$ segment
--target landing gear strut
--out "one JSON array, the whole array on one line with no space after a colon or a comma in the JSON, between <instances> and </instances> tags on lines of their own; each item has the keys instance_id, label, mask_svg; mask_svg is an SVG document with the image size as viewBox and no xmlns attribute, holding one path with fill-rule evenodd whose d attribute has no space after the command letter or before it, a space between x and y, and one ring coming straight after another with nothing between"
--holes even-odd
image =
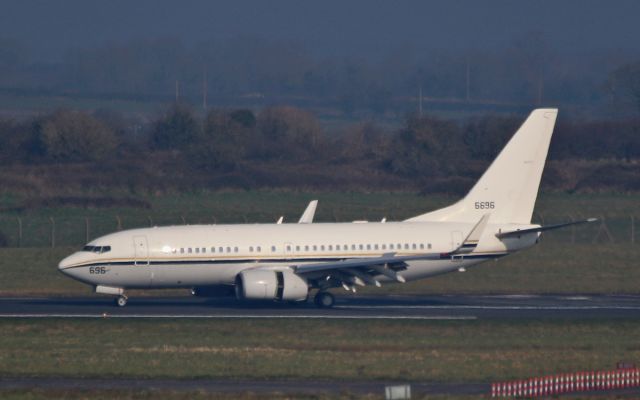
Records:
<instances>
[{"instance_id":1,"label":"landing gear strut","mask_svg":"<svg viewBox=\"0 0 640 400\"><path fill-rule=\"evenodd\" d=\"M315 295L314 299L314 302L317 307L322 308L332 308L335 302L335 297L330 293L329 292L320 291Z\"/></svg>"},{"instance_id":2,"label":"landing gear strut","mask_svg":"<svg viewBox=\"0 0 640 400\"><path fill-rule=\"evenodd\" d=\"M127 303L128 298L124 295L121 295L115 299L115 305L119 307L124 307Z\"/></svg>"}]
</instances>

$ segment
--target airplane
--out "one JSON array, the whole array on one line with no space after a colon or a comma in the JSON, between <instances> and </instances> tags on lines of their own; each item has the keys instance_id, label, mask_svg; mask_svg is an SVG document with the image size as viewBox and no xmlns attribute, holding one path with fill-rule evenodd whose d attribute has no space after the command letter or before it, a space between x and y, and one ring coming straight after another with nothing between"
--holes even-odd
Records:
<instances>
[{"instance_id":1,"label":"airplane","mask_svg":"<svg viewBox=\"0 0 640 400\"><path fill-rule=\"evenodd\" d=\"M528 117L465 197L452 205L398 222L383 220L379 222L311 223L312 217L300 218L302 223L168 226L125 230L97 238L61 261L58 267L63 274L93 287L96 293L115 296L115 304L121 307L127 304L126 289L190 288L195 296L234 296L242 300L267 300L283 302L305 302L315 290L314 301L318 307L331 308L336 300L330 289L341 288L355 292L357 286L380 286L387 283L411 281L466 269L485 261L499 258L535 245L544 231L596 220L592 218L563 224L543 226L530 222L557 115L558 109L535 109Z\"/></svg>"}]
</instances>

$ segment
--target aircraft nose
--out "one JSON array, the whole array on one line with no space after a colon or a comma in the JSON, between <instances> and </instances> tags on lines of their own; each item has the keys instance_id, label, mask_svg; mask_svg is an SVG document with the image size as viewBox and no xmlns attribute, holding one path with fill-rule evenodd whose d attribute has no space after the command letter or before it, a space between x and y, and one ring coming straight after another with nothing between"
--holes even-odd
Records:
<instances>
[{"instance_id":1,"label":"aircraft nose","mask_svg":"<svg viewBox=\"0 0 640 400\"><path fill-rule=\"evenodd\" d=\"M75 263L77 262L77 253L74 253L61 260L58 265L58 270L64 273L67 268L71 266Z\"/></svg>"}]
</instances>

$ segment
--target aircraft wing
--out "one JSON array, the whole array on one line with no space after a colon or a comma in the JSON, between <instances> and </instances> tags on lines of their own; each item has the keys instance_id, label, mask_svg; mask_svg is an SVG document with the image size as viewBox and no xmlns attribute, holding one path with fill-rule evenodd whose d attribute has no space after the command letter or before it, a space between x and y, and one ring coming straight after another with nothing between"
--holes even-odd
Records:
<instances>
[{"instance_id":1,"label":"aircraft wing","mask_svg":"<svg viewBox=\"0 0 640 400\"><path fill-rule=\"evenodd\" d=\"M338 269L364 267L369 267L377 265L396 265L404 263L405 261L420 260L434 260L441 259L443 255L434 253L426 254L420 254L404 256L396 256L395 253L388 253L379 257L357 258L353 258L336 261L323 262L296 266L292 266L296 273L301 274L312 272L323 271Z\"/></svg>"},{"instance_id":2,"label":"aircraft wing","mask_svg":"<svg viewBox=\"0 0 640 400\"><path fill-rule=\"evenodd\" d=\"M335 278L344 286L352 283L364 286L366 284L381 285L373 276L384 275L400 282L405 282L405 279L396 271L406 269L406 261L429 260L438 260L458 254L465 254L473 252L487 224L490 215L486 213L473 228L463 242L453 251L445 253L420 253L400 256L395 253L386 253L381 256L373 257L354 258L301 265L292 265L291 268L299 275L323 273L329 278Z\"/></svg>"}]
</instances>

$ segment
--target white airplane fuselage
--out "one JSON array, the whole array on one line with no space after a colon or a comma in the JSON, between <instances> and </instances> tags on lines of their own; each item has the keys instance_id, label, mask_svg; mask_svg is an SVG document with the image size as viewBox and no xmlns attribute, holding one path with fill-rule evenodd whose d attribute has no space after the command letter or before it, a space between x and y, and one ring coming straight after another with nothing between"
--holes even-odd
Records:
<instances>
[{"instance_id":1,"label":"white airplane fuselage","mask_svg":"<svg viewBox=\"0 0 640 400\"><path fill-rule=\"evenodd\" d=\"M213 285L232 285L238 273L246 269L271 267L275 269L326 261L381 256L390 252L400 256L407 255L448 253L460 246L465 234L472 228L474 224L446 222L402 222L368 223L266 224L244 225L205 225L158 227L128 230L107 235L90 242L87 246L99 249L109 247L108 252L79 251L60 261L59 268L63 273L89 285L125 288L184 288ZM479 246L472 254L445 256L441 259L409 261L401 274L407 280L415 280L464 268L532 246L536 243L539 233L533 233L507 240L499 240L493 233L502 230L526 229L536 225L519 225L503 224L488 226Z\"/></svg>"},{"instance_id":2,"label":"white airplane fuselage","mask_svg":"<svg viewBox=\"0 0 640 400\"><path fill-rule=\"evenodd\" d=\"M459 270L527 248L537 243L540 232L594 220L542 226L530 224L557 113L557 109L539 109L533 111L465 197L444 208L418 215L401 222L357 223L312 223L317 202L312 201L297 224L279 224L180 226L138 229L114 233L94 240L84 248L61 261L59 267L63 273L95 287L96 292L119 296L116 302L120 307L126 304L125 288L169 288L192 287L195 295L211 295L232 288L239 299L255 300L305 301L311 289L318 289L314 301L320 307L332 307L334 299L329 289L339 287L354 291L356 286L380 286L386 282L404 282Z\"/></svg>"}]
</instances>

